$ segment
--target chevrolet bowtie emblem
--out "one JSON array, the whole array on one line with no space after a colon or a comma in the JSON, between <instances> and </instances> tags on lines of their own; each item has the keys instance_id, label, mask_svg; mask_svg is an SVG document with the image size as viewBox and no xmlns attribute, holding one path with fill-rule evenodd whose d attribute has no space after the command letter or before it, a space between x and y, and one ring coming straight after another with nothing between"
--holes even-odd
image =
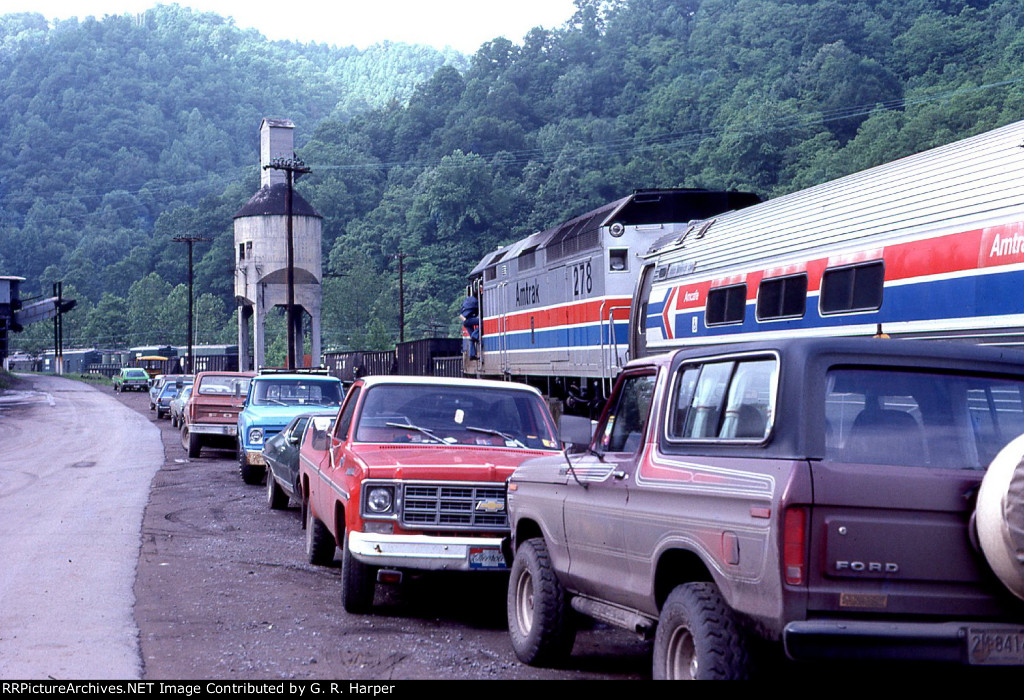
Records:
<instances>
[{"instance_id":1,"label":"chevrolet bowtie emblem","mask_svg":"<svg viewBox=\"0 0 1024 700\"><path fill-rule=\"evenodd\" d=\"M491 513L504 511L505 507L505 503L503 499L499 500L482 500L477 502L475 506L475 511L482 511Z\"/></svg>"}]
</instances>

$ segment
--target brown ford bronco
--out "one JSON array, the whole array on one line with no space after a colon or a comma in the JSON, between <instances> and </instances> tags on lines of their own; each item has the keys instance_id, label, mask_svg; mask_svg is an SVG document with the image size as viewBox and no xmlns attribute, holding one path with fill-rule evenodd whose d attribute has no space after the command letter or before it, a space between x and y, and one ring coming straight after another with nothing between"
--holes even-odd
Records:
<instances>
[{"instance_id":1,"label":"brown ford bronco","mask_svg":"<svg viewBox=\"0 0 1024 700\"><path fill-rule=\"evenodd\" d=\"M515 472L508 483L512 567L508 598L509 632L518 658L532 664L556 663L572 651L577 613L654 637L653 675L657 678L738 678L749 674L753 639L780 642L791 659L930 659L972 664L1024 665L1024 440L1013 440L1024 431L1024 355L1016 352L934 341L867 339L805 339L689 349L630 363L621 374L591 438L590 420L562 419L562 440L586 447L584 452L530 460Z\"/></svg>"}]
</instances>

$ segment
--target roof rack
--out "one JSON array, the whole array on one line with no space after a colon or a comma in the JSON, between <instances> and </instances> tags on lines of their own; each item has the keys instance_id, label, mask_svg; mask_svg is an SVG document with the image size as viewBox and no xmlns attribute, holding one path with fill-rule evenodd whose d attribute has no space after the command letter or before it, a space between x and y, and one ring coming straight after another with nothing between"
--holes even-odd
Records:
<instances>
[{"instance_id":1,"label":"roof rack","mask_svg":"<svg viewBox=\"0 0 1024 700\"><path fill-rule=\"evenodd\" d=\"M306 367L290 369L275 367L260 367L257 374L261 375L288 374L300 374L313 375L332 376L328 368L321 366L319 367Z\"/></svg>"}]
</instances>

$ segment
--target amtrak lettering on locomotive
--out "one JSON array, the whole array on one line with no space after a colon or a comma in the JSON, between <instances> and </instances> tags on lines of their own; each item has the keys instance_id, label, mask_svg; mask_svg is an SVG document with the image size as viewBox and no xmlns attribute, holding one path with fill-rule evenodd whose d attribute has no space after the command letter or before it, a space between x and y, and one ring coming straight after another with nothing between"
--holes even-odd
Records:
<instances>
[{"instance_id":1,"label":"amtrak lettering on locomotive","mask_svg":"<svg viewBox=\"0 0 1024 700\"><path fill-rule=\"evenodd\" d=\"M642 253L663 236L684 233L692 220L701 220L760 201L754 194L735 192L717 192L695 189L643 190L488 254L471 272L471 290L480 296L481 337L479 359L465 361L466 375L508 377L531 383L552 397L563 399L578 407L600 402L628 357L630 310Z\"/></svg>"}]
</instances>

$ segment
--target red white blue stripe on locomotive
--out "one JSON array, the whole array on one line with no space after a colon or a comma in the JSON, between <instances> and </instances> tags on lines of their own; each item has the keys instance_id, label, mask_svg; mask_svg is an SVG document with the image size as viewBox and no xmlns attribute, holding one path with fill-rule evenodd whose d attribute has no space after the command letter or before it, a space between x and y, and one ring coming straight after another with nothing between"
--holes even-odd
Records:
<instances>
[{"instance_id":1,"label":"red white blue stripe on locomotive","mask_svg":"<svg viewBox=\"0 0 1024 700\"><path fill-rule=\"evenodd\" d=\"M906 332L991 328L1024 324L1024 222L1015 222L958 233L904 242L850 254L837 255L714 279L696 280L676 285L654 285L647 311L648 346L670 346L683 342L722 341L723 336L781 334L827 329L834 333L864 332L867 326ZM884 294L878 310L823 314L818 306L822 274L828 269L869 261L882 261L884 268ZM801 318L757 320L754 309L760 280L782 277L806 272L808 285L806 309ZM709 326L704 322L708 290L743 283L747 285L747 308L742 322ZM909 324L901 329L895 324Z\"/></svg>"},{"instance_id":2,"label":"red white blue stripe on locomotive","mask_svg":"<svg viewBox=\"0 0 1024 700\"><path fill-rule=\"evenodd\" d=\"M484 317L481 341L485 352L491 351L518 352L564 350L597 350L610 345L624 346L628 343L630 297L604 297L537 308L507 314L504 318Z\"/></svg>"}]
</instances>

